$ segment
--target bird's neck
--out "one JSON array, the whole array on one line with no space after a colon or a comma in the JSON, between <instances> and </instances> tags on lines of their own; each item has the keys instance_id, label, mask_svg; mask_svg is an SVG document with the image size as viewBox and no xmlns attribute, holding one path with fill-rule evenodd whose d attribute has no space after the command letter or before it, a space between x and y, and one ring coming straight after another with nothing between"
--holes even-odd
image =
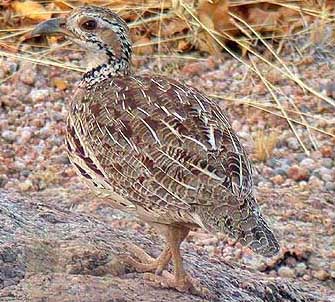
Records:
<instances>
[{"instance_id":1,"label":"bird's neck","mask_svg":"<svg viewBox=\"0 0 335 302\"><path fill-rule=\"evenodd\" d=\"M123 45L121 52L117 54L113 49L104 48L96 52L91 52L86 54L87 65L87 69L81 81L80 86L90 87L95 84L110 78L128 75L131 73L130 63L131 59L131 49L130 45Z\"/></svg>"}]
</instances>

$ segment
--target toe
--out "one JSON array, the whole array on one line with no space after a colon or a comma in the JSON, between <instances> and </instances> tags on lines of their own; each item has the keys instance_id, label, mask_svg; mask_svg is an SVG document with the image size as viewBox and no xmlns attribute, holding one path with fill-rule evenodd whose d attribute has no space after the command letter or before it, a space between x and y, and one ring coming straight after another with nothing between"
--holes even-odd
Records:
<instances>
[{"instance_id":1,"label":"toe","mask_svg":"<svg viewBox=\"0 0 335 302\"><path fill-rule=\"evenodd\" d=\"M170 273L166 271L164 271L163 270L162 275L160 275L149 273L145 273L144 275L144 279L149 282L152 286L156 287L165 288L169 288L174 287L174 276Z\"/></svg>"},{"instance_id":2,"label":"toe","mask_svg":"<svg viewBox=\"0 0 335 302\"><path fill-rule=\"evenodd\" d=\"M155 259L148 254L140 247L132 243L128 242L129 243L124 243L124 246L126 250L143 263L150 263L154 261Z\"/></svg>"},{"instance_id":3,"label":"toe","mask_svg":"<svg viewBox=\"0 0 335 302\"><path fill-rule=\"evenodd\" d=\"M136 260L130 256L126 255L119 255L119 259L125 264L132 268L136 271L141 273L146 272L153 272L156 270L156 266L154 262L148 263L143 263Z\"/></svg>"},{"instance_id":4,"label":"toe","mask_svg":"<svg viewBox=\"0 0 335 302\"><path fill-rule=\"evenodd\" d=\"M174 275L165 270L160 275L149 273L144 274L144 279L149 282L151 286L155 287L164 288L172 288L177 290L181 292L186 292L205 298L213 298L215 301L214 297L206 287L201 286L200 282L194 279L187 275L182 278L176 279Z\"/></svg>"}]
</instances>

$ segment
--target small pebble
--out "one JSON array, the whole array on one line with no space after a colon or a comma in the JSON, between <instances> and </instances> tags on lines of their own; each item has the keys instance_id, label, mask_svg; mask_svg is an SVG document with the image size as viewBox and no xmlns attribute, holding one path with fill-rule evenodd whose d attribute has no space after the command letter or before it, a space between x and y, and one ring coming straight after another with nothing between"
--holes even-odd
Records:
<instances>
[{"instance_id":1,"label":"small pebble","mask_svg":"<svg viewBox=\"0 0 335 302\"><path fill-rule=\"evenodd\" d=\"M314 189L319 189L323 187L324 183L320 178L314 175L312 175L309 179L309 186Z\"/></svg>"},{"instance_id":2,"label":"small pebble","mask_svg":"<svg viewBox=\"0 0 335 302\"><path fill-rule=\"evenodd\" d=\"M318 172L319 172L321 179L327 182L329 181L333 181L332 172L332 170L324 167L321 167Z\"/></svg>"},{"instance_id":3,"label":"small pebble","mask_svg":"<svg viewBox=\"0 0 335 302\"><path fill-rule=\"evenodd\" d=\"M293 165L293 166L289 168L288 173L288 177L294 180L299 181L304 180L308 180L309 176L309 172L306 168L300 167L297 165Z\"/></svg>"},{"instance_id":4,"label":"small pebble","mask_svg":"<svg viewBox=\"0 0 335 302\"><path fill-rule=\"evenodd\" d=\"M304 276L302 277L304 281L310 281L311 280L311 276L307 274L304 274L306 275L302 275Z\"/></svg>"},{"instance_id":5,"label":"small pebble","mask_svg":"<svg viewBox=\"0 0 335 302\"><path fill-rule=\"evenodd\" d=\"M31 129L27 128L25 129L23 129L20 134L17 141L18 141L19 144L25 144L29 141L32 136L32 132Z\"/></svg>"},{"instance_id":6,"label":"small pebble","mask_svg":"<svg viewBox=\"0 0 335 302\"><path fill-rule=\"evenodd\" d=\"M293 257L288 257L285 262L287 262L285 263L291 267L295 267L297 263L297 260Z\"/></svg>"},{"instance_id":7,"label":"small pebble","mask_svg":"<svg viewBox=\"0 0 335 302\"><path fill-rule=\"evenodd\" d=\"M327 157L330 158L334 157L334 147L332 146L322 146L320 149L320 151L323 157Z\"/></svg>"},{"instance_id":8,"label":"small pebble","mask_svg":"<svg viewBox=\"0 0 335 302\"><path fill-rule=\"evenodd\" d=\"M0 174L0 187L4 187L8 180L8 179L7 175L3 174Z\"/></svg>"},{"instance_id":9,"label":"small pebble","mask_svg":"<svg viewBox=\"0 0 335 302\"><path fill-rule=\"evenodd\" d=\"M335 182L326 182L325 187L326 190L329 191L335 191Z\"/></svg>"},{"instance_id":10,"label":"small pebble","mask_svg":"<svg viewBox=\"0 0 335 302\"><path fill-rule=\"evenodd\" d=\"M26 168L26 164L22 161L21 160L17 160L14 162L14 166L17 171L21 171L25 169Z\"/></svg>"},{"instance_id":11,"label":"small pebble","mask_svg":"<svg viewBox=\"0 0 335 302\"><path fill-rule=\"evenodd\" d=\"M36 73L35 71L32 71L32 69L26 69L27 67L24 68L21 66L20 70L23 70L20 73L19 77L22 82L28 85L33 85L35 81Z\"/></svg>"},{"instance_id":12,"label":"small pebble","mask_svg":"<svg viewBox=\"0 0 335 302\"><path fill-rule=\"evenodd\" d=\"M310 156L311 156L312 159L317 160L321 159L323 156L321 152L317 150L315 151L313 151Z\"/></svg>"},{"instance_id":13,"label":"small pebble","mask_svg":"<svg viewBox=\"0 0 335 302\"><path fill-rule=\"evenodd\" d=\"M285 180L284 179L282 175L277 175L273 177L272 176L271 180L274 184L279 185L283 184Z\"/></svg>"},{"instance_id":14,"label":"small pebble","mask_svg":"<svg viewBox=\"0 0 335 302\"><path fill-rule=\"evenodd\" d=\"M295 155L295 159L300 162L306 158L306 154L304 153L298 153L296 154Z\"/></svg>"},{"instance_id":15,"label":"small pebble","mask_svg":"<svg viewBox=\"0 0 335 302\"><path fill-rule=\"evenodd\" d=\"M323 281L327 280L330 276L330 274L326 271L322 269L323 270L319 270L313 273L313 276L317 279L321 281Z\"/></svg>"},{"instance_id":16,"label":"small pebble","mask_svg":"<svg viewBox=\"0 0 335 302\"><path fill-rule=\"evenodd\" d=\"M278 271L278 275L281 277L288 278L293 278L295 277L295 273L294 269L291 268L286 266L281 266L283 267L280 267Z\"/></svg>"},{"instance_id":17,"label":"small pebble","mask_svg":"<svg viewBox=\"0 0 335 302\"><path fill-rule=\"evenodd\" d=\"M303 262L301 262L297 264L295 268L296 271L298 275L303 276L305 274L307 267L305 263Z\"/></svg>"},{"instance_id":18,"label":"small pebble","mask_svg":"<svg viewBox=\"0 0 335 302\"><path fill-rule=\"evenodd\" d=\"M331 278L335 279L335 262L332 262L330 266L330 274Z\"/></svg>"},{"instance_id":19,"label":"small pebble","mask_svg":"<svg viewBox=\"0 0 335 302\"><path fill-rule=\"evenodd\" d=\"M316 165L315 159L314 161L312 158L306 158L302 160L299 165L302 167L303 167L309 170L310 171L314 169L315 169Z\"/></svg>"},{"instance_id":20,"label":"small pebble","mask_svg":"<svg viewBox=\"0 0 335 302\"><path fill-rule=\"evenodd\" d=\"M24 192L27 191L32 188L33 184L32 184L31 180L28 179L23 182L19 184L19 189Z\"/></svg>"},{"instance_id":21,"label":"small pebble","mask_svg":"<svg viewBox=\"0 0 335 302\"><path fill-rule=\"evenodd\" d=\"M281 167L277 168L274 170L274 174L284 176L286 176L288 171L290 167L287 165L282 165Z\"/></svg>"},{"instance_id":22,"label":"small pebble","mask_svg":"<svg viewBox=\"0 0 335 302\"><path fill-rule=\"evenodd\" d=\"M289 158L283 158L278 161L279 162L281 166L291 166L293 164L293 160Z\"/></svg>"},{"instance_id":23,"label":"small pebble","mask_svg":"<svg viewBox=\"0 0 335 302\"><path fill-rule=\"evenodd\" d=\"M272 168L275 168L277 165L279 163L277 159L273 158L269 159L268 159L266 163L267 165L268 166Z\"/></svg>"},{"instance_id":24,"label":"small pebble","mask_svg":"<svg viewBox=\"0 0 335 302\"><path fill-rule=\"evenodd\" d=\"M33 103L41 102L46 100L49 95L49 90L47 89L32 89L28 97Z\"/></svg>"},{"instance_id":25,"label":"small pebble","mask_svg":"<svg viewBox=\"0 0 335 302\"><path fill-rule=\"evenodd\" d=\"M242 127L241 123L237 120L233 120L232 122L232 126L233 130L237 132L241 130L242 128Z\"/></svg>"},{"instance_id":26,"label":"small pebble","mask_svg":"<svg viewBox=\"0 0 335 302\"><path fill-rule=\"evenodd\" d=\"M330 158L324 158L324 160L323 158L321 162L322 166L323 166L330 169L333 167L333 160Z\"/></svg>"},{"instance_id":27,"label":"small pebble","mask_svg":"<svg viewBox=\"0 0 335 302\"><path fill-rule=\"evenodd\" d=\"M290 149L294 150L298 150L300 147L299 143L296 138L292 137L293 138L288 138L287 140L287 144Z\"/></svg>"},{"instance_id":28,"label":"small pebble","mask_svg":"<svg viewBox=\"0 0 335 302\"><path fill-rule=\"evenodd\" d=\"M15 141L17 136L15 132L10 130L4 130L1 135L3 139L4 139L8 142L11 143Z\"/></svg>"},{"instance_id":29,"label":"small pebble","mask_svg":"<svg viewBox=\"0 0 335 302\"><path fill-rule=\"evenodd\" d=\"M269 167L265 166L262 170L262 175L267 178L271 177L271 175L272 177L274 173L273 169L272 169Z\"/></svg>"}]
</instances>

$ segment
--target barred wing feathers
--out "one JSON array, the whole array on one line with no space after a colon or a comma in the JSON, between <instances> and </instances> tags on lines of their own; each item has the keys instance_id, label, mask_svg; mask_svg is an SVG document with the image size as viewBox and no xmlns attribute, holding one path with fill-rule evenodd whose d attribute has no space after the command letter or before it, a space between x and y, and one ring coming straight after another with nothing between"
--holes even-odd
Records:
<instances>
[{"instance_id":1,"label":"barred wing feathers","mask_svg":"<svg viewBox=\"0 0 335 302\"><path fill-rule=\"evenodd\" d=\"M267 226L261 227L263 220L260 215L256 203L252 197L252 175L250 163L245 152L224 113L217 104L193 88L163 77L140 76L134 77L128 76L104 81L73 99L69 124L69 144L73 155L71 161L80 166L85 165L84 171L85 177L102 176L94 179L95 185L103 190L112 191L122 199L124 203L131 203L146 219L159 220L163 223L177 222L196 223L208 228L215 227L214 221L220 221L215 224L235 237L242 237L241 242L249 245L255 238L249 239L253 227L263 228L261 238L269 236ZM250 220L244 223L245 218ZM252 220L253 226L249 225Z\"/></svg>"}]
</instances>

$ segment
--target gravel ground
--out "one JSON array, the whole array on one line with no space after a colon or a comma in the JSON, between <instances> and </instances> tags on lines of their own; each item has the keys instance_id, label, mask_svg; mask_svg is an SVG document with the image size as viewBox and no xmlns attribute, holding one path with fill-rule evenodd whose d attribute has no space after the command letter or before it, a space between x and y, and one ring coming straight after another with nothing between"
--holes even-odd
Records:
<instances>
[{"instance_id":1,"label":"gravel ground","mask_svg":"<svg viewBox=\"0 0 335 302\"><path fill-rule=\"evenodd\" d=\"M308 282L319 282L335 290L335 154L335 139L315 131L311 134L304 127L298 127L297 132L312 151L311 135L319 148L306 155L284 119L279 118L238 102L220 100L221 105L228 110L233 126L243 141L255 163L255 182L261 206L280 238L283 247L280 255L269 260L263 259L228 239L223 235L213 236L199 230L192 233L188 239L200 253L204 253L227 260L233 260L267 273L288 278L298 278ZM78 203L63 206L72 208L79 212L89 212L121 228L137 228L142 231L150 231L147 226L133 218L113 210L108 205L87 194L87 189L81 185L69 164L63 142L66 117L66 100L81 74L52 67L38 66L28 62L21 62L0 57L0 188L35 194L63 193L70 191L78 195ZM210 58L196 63L153 61L137 61L137 66L144 65L139 70L156 70L160 65L164 72L179 78L207 93L232 98L256 100L271 100L271 96L262 82L237 61L225 57L221 59ZM279 73L255 60L262 73L269 75L271 82L295 100L297 108L306 114L306 120L313 126L335 134L335 121L334 108L311 95L282 77ZM330 97L335 97L335 59L319 59L312 56L304 61L289 54L285 58L294 64L293 70L310 86ZM259 129L264 129L266 135L275 134L275 145L266 161L259 160L259 152L254 146L259 137ZM60 53L62 60L80 63L81 53ZM287 104L288 100L280 96L281 103Z\"/></svg>"}]
</instances>

